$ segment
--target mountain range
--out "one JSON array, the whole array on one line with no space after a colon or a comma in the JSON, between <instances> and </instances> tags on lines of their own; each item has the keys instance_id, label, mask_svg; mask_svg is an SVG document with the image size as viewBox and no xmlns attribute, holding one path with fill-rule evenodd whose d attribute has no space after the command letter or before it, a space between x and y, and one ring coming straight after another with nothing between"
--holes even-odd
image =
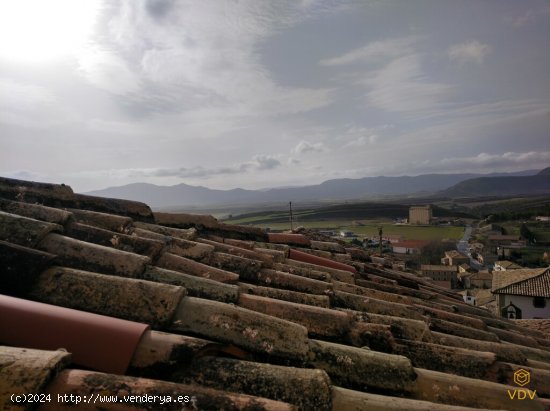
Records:
<instances>
[{"instance_id":1,"label":"mountain range","mask_svg":"<svg viewBox=\"0 0 550 411\"><path fill-rule=\"evenodd\" d=\"M537 175L523 176L480 177L466 180L438 193L440 196L453 198L462 197L491 196L510 196L522 194L528 194L533 195L550 193L550 167L540 171Z\"/></svg>"},{"instance_id":2,"label":"mountain range","mask_svg":"<svg viewBox=\"0 0 550 411\"><path fill-rule=\"evenodd\" d=\"M247 190L239 188L227 190L210 189L205 187L182 184L170 186L162 186L146 183L136 183L89 192L86 194L141 201L155 208L163 208L189 206L194 207L253 204L295 201L328 201L363 200L386 196L435 195L449 197L463 197L483 195L503 195L528 194L534 191L538 193L550 193L549 168L542 171L536 170L529 170L513 173L473 174L428 174L416 176L387 177L383 176L354 179L332 179L317 185L295 187L275 188L260 190Z\"/></svg>"}]
</instances>

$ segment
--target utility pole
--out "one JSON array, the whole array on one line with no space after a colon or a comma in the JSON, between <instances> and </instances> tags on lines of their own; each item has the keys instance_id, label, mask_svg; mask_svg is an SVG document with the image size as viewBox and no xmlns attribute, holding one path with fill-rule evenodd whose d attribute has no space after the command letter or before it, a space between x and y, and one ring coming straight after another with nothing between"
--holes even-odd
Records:
<instances>
[{"instance_id":1,"label":"utility pole","mask_svg":"<svg viewBox=\"0 0 550 411\"><path fill-rule=\"evenodd\" d=\"M289 202L290 219L291 232L292 230L293 232L293 217L292 206L292 202Z\"/></svg>"}]
</instances>

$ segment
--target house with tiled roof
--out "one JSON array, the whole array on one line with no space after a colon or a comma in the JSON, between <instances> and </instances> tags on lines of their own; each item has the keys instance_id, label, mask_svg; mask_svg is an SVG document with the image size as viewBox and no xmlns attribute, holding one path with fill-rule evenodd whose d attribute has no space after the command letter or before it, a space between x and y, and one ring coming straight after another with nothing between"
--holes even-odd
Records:
<instances>
[{"instance_id":1,"label":"house with tiled roof","mask_svg":"<svg viewBox=\"0 0 550 411\"><path fill-rule=\"evenodd\" d=\"M497 255L501 257L509 257L512 250L515 250L527 246L527 241L520 236L516 235L490 235L487 237L488 243L488 247L490 252Z\"/></svg>"},{"instance_id":2,"label":"house with tiled roof","mask_svg":"<svg viewBox=\"0 0 550 411\"><path fill-rule=\"evenodd\" d=\"M457 284L457 278L458 268L457 266L439 265L421 265L421 272L423 276L430 278L438 285L448 289L456 288Z\"/></svg>"},{"instance_id":3,"label":"house with tiled roof","mask_svg":"<svg viewBox=\"0 0 550 411\"><path fill-rule=\"evenodd\" d=\"M491 289L492 285L493 273L488 270L483 270L470 274L469 279L470 287L474 288Z\"/></svg>"},{"instance_id":4,"label":"house with tiled roof","mask_svg":"<svg viewBox=\"0 0 550 411\"><path fill-rule=\"evenodd\" d=\"M441 264L443 265L454 266L458 266L462 264L469 264L470 259L469 258L469 257L463 254L456 250L445 251L445 255L441 260Z\"/></svg>"},{"instance_id":5,"label":"house with tiled roof","mask_svg":"<svg viewBox=\"0 0 550 411\"><path fill-rule=\"evenodd\" d=\"M163 410L429 410L457 411L478 410L543 410L550 405L550 342L541 331L528 329L481 308L463 303L462 297L422 277L374 264L366 251L337 242L325 241L300 233L269 234L259 228L228 225L204 215L156 213L143 203L81 195L66 186L0 178L0 410L36 409L25 393L41 400L40 409ZM525 401L509 398L520 387L513 381L516 372L529 373L530 381L523 389L535 394Z\"/></svg>"},{"instance_id":6,"label":"house with tiled roof","mask_svg":"<svg viewBox=\"0 0 550 411\"><path fill-rule=\"evenodd\" d=\"M524 269L505 271L494 271L492 293L497 296L498 310L502 317L524 319L550 319L550 268L544 268L540 269Z\"/></svg>"},{"instance_id":7,"label":"house with tiled roof","mask_svg":"<svg viewBox=\"0 0 550 411\"><path fill-rule=\"evenodd\" d=\"M393 243L392 242L391 248L392 246L392 252L399 254L420 254L422 250L429 242L425 240L405 240Z\"/></svg>"},{"instance_id":8,"label":"house with tiled roof","mask_svg":"<svg viewBox=\"0 0 550 411\"><path fill-rule=\"evenodd\" d=\"M497 271L515 270L525 268L511 261L506 260L502 260L500 261L496 261L494 264L494 270Z\"/></svg>"}]
</instances>

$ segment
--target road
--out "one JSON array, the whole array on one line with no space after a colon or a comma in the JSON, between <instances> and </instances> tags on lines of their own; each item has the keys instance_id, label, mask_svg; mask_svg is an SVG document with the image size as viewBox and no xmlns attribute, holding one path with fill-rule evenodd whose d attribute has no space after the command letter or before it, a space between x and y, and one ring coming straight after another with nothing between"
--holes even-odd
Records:
<instances>
[{"instance_id":1,"label":"road","mask_svg":"<svg viewBox=\"0 0 550 411\"><path fill-rule=\"evenodd\" d=\"M472 258L471 253L468 249L469 247L469 240L471 236L472 232L472 227L469 225L465 227L464 234L461 240L457 244L457 251L458 251L466 255L470 258L470 267L480 271L483 267L478 261Z\"/></svg>"}]
</instances>

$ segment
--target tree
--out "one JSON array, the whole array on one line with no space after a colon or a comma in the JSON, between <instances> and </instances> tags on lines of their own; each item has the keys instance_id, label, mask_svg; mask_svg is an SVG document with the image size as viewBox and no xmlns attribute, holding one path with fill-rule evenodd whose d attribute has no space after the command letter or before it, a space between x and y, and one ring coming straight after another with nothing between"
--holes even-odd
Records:
<instances>
[{"instance_id":1,"label":"tree","mask_svg":"<svg viewBox=\"0 0 550 411\"><path fill-rule=\"evenodd\" d=\"M529 229L524 222L523 224L522 222L520 229L520 235L530 243L532 243L535 241L535 237L533 233Z\"/></svg>"},{"instance_id":2,"label":"tree","mask_svg":"<svg viewBox=\"0 0 550 411\"><path fill-rule=\"evenodd\" d=\"M440 264L440 261L446 251L454 250L456 248L456 244L454 242L446 241L432 241L423 247L420 256L419 255L420 264Z\"/></svg>"}]
</instances>

